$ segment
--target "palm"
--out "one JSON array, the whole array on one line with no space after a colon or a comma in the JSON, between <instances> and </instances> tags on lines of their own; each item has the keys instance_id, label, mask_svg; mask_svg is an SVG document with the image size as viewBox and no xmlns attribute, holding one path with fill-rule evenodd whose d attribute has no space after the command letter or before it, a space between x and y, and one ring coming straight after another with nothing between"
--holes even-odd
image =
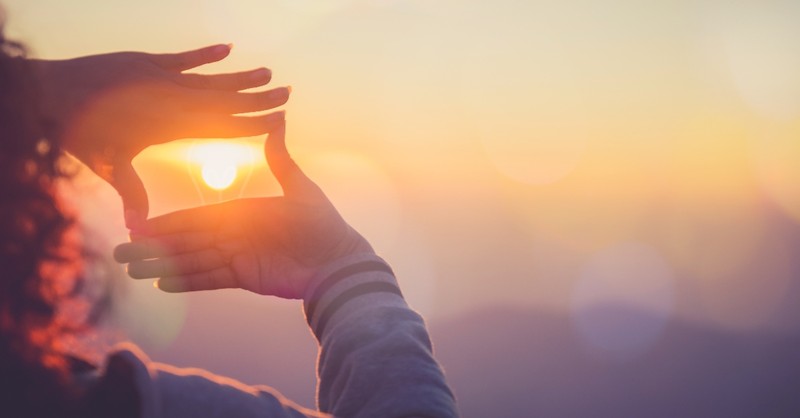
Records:
<instances>
[{"instance_id":1,"label":"palm","mask_svg":"<svg viewBox=\"0 0 800 418\"><path fill-rule=\"evenodd\" d=\"M160 277L159 288L172 292L226 288L241 288L258 293L288 298L303 298L309 280L326 264L346 255L373 251L368 243L344 221L320 189L303 174L286 153L283 143L283 132L271 134L266 146L268 163L286 194L281 197L242 199L175 212L149 220L141 233L142 237L118 247L115 256L119 262L129 262L129 274L135 278Z\"/></svg>"},{"instance_id":2,"label":"palm","mask_svg":"<svg viewBox=\"0 0 800 418\"><path fill-rule=\"evenodd\" d=\"M239 287L261 294L268 294L288 298L301 298L303 286L313 275L316 267L338 257L361 237L349 234L349 228L330 204L326 200L311 204L302 204L283 197L250 199L231 202L231 212L226 214L220 228L218 248L229 258L231 273ZM242 224L241 219L253 219L252 224Z\"/></svg>"}]
</instances>

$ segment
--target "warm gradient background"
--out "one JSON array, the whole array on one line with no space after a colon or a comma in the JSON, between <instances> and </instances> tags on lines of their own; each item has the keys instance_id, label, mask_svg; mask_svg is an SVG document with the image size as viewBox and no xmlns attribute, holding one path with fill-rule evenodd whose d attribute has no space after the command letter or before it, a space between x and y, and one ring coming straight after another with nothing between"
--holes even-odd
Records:
<instances>
[{"instance_id":1,"label":"warm gradient background","mask_svg":"<svg viewBox=\"0 0 800 418\"><path fill-rule=\"evenodd\" d=\"M298 0L6 0L12 33L30 44L38 57L61 58L119 50L177 51L220 42L236 43L231 57L208 72L271 67L275 85L291 84L295 90L288 105L289 141L296 158L327 192L346 217L394 267L411 304L427 317L439 356L460 399L465 417L568 416L796 415L800 409L800 33L799 1L656 1ZM157 360L202 367L252 383L270 384L304 405L313 405L315 347L297 304L234 291L169 296L121 275L114 320ZM193 140L148 149L134 162L148 187L153 215L240 195L275 194L276 187L262 162L248 168L251 180L221 194L202 186L186 156ZM103 246L126 239L119 202L109 187L84 178L81 203ZM251 139L256 155L263 139Z\"/></svg>"}]
</instances>

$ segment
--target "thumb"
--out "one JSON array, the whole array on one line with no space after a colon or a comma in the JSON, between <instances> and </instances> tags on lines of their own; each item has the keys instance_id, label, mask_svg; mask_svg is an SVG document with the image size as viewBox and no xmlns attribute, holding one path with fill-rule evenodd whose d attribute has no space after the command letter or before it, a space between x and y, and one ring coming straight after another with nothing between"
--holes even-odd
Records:
<instances>
[{"instance_id":1,"label":"thumb","mask_svg":"<svg viewBox=\"0 0 800 418\"><path fill-rule=\"evenodd\" d=\"M269 133L265 145L265 156L270 169L283 190L285 196L316 196L321 192L316 184L305 175L300 168L291 157L286 147L285 140L286 124L285 120L279 122L278 126Z\"/></svg>"},{"instance_id":2,"label":"thumb","mask_svg":"<svg viewBox=\"0 0 800 418\"><path fill-rule=\"evenodd\" d=\"M110 183L117 191L122 199L125 218L126 227L131 230L135 229L145 221L147 217L149 209L149 205L147 195L143 184L130 162L119 162L113 166L113 174Z\"/></svg>"}]
</instances>

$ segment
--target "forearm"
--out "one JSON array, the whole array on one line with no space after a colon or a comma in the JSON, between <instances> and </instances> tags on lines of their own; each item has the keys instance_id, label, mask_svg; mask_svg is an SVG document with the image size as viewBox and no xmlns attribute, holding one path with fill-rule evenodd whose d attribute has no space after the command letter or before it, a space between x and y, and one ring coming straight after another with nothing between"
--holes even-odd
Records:
<instances>
[{"instance_id":1,"label":"forearm","mask_svg":"<svg viewBox=\"0 0 800 418\"><path fill-rule=\"evenodd\" d=\"M328 266L313 281L306 295L305 308L309 323L320 344L318 403L320 410L344 417L457 417L457 412L453 395L446 383L443 372L433 357L431 343L422 318L410 309L401 295L395 279L388 266L377 256L364 254L340 260Z\"/></svg>"}]
</instances>

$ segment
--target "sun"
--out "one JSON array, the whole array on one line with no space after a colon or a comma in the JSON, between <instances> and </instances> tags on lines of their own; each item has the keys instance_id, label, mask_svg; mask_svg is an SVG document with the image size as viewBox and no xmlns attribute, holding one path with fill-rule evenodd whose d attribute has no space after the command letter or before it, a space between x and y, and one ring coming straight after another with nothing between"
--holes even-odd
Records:
<instances>
[{"instance_id":1,"label":"sun","mask_svg":"<svg viewBox=\"0 0 800 418\"><path fill-rule=\"evenodd\" d=\"M258 148L249 143L233 141L210 141L194 144L188 150L187 157L189 161L194 163L198 169L199 176L208 187L215 190L224 190L232 186L236 181L243 167L251 167L254 163Z\"/></svg>"},{"instance_id":2,"label":"sun","mask_svg":"<svg viewBox=\"0 0 800 418\"><path fill-rule=\"evenodd\" d=\"M235 180L237 176L237 168L235 165L223 163L208 163L202 166L201 173L202 178L209 187L216 190L223 190L229 187Z\"/></svg>"}]
</instances>

